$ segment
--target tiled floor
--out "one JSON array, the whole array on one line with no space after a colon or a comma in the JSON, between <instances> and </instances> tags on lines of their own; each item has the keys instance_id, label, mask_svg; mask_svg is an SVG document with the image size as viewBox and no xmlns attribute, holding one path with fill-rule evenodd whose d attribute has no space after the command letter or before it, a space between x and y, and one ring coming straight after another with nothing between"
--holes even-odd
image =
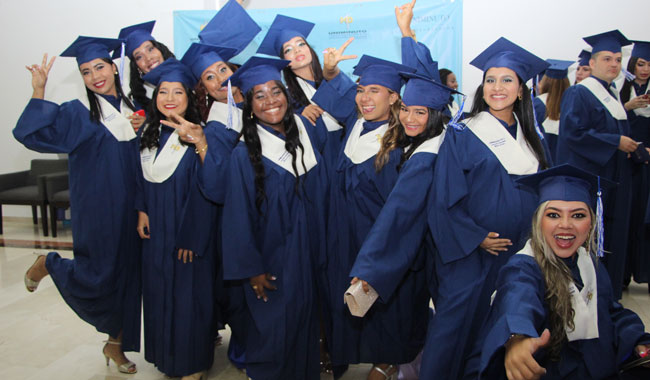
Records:
<instances>
[{"instance_id":1,"label":"tiled floor","mask_svg":"<svg viewBox=\"0 0 650 380\"><path fill-rule=\"evenodd\" d=\"M106 337L96 332L93 327L80 320L65 304L49 277L43 280L36 292L30 295L23 286L23 274L36 258L33 252L46 252L53 249L43 249L25 248L27 242L45 247L50 246L60 246L57 250L65 257L70 257L71 232L69 228L59 228L57 238L43 237L38 227L31 224L31 220L19 218L4 218L4 235L0 235L0 311L0 380L68 380L72 379L103 380L131 379L138 380L162 380L166 378L144 359L142 353L129 353L128 357L138 365L138 373L134 375L120 374L113 363L107 368L101 354L102 342ZM226 349L230 334L227 330L222 332L224 345L216 348L214 365L209 374L209 379L246 380L245 375L233 367L226 358ZM623 303L641 316L646 326L650 326L650 299L646 285L633 284L624 294ZM369 365L359 365L350 368L342 380L365 379Z\"/></svg>"}]
</instances>

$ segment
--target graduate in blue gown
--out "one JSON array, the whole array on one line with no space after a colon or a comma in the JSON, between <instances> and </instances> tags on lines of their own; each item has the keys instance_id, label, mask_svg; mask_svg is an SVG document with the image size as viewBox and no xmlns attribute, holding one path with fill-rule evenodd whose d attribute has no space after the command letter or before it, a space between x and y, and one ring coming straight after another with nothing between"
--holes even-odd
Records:
<instances>
[{"instance_id":1,"label":"graduate in blue gown","mask_svg":"<svg viewBox=\"0 0 650 380\"><path fill-rule=\"evenodd\" d=\"M393 364L410 362L417 355L423 343L421 331L399 332L404 326L418 325L418 316L407 311L412 309L414 289L421 289L424 284L424 271L412 272L405 280L403 288L391 302L375 309L363 319L352 316L343 302L342 296L350 283L350 271L361 246L394 185L398 175L397 169L403 150L390 143L395 140L398 124L399 91L403 83L398 71L415 72L413 68L369 56L363 56L355 68L354 74L362 76L358 86L345 75L337 71L336 63L345 57L342 53L347 43L338 50L328 49L325 66L329 96L327 100L323 89L320 105L346 125L346 135L332 171L331 196L329 207L327 276L329 283L329 300L331 309L330 350L334 366L363 362L373 363L383 369ZM351 107L349 96L356 87L356 107ZM349 111L349 115L340 115L336 105ZM357 110L362 113L362 118L358 118Z\"/></svg>"},{"instance_id":2,"label":"graduate in blue gown","mask_svg":"<svg viewBox=\"0 0 650 380\"><path fill-rule=\"evenodd\" d=\"M235 366L241 369L245 368L245 356L246 312L241 281L224 281L222 272L221 239L222 208L225 196L227 175L231 153L237 143L241 127L241 113L240 108L243 103L243 95L237 87L230 84L228 80L233 73L233 65L228 62L235 55L244 50L261 29L235 0L231 0L217 13L203 29L199 35L201 42L192 44L181 60L189 66L197 82L195 89L197 100L202 107L202 119L206 124L204 131L208 145L207 151L202 163L197 169L199 187L205 196L217 205L217 216L214 232L217 237L217 268L219 275L215 277L215 290L224 296L216 302L221 312L217 324L229 324L232 332L228 347L228 357Z\"/></svg>"},{"instance_id":3,"label":"graduate in blue gown","mask_svg":"<svg viewBox=\"0 0 650 380\"><path fill-rule=\"evenodd\" d=\"M120 72L123 72L124 56L129 58L129 68L130 72L129 81L130 92L128 94L138 109L148 109L153 91L155 86L143 80L143 76L169 58L173 58L174 55L166 45L161 42L156 40L151 34L155 24L155 20L142 23L121 28L118 38L123 41L122 47L115 50L113 54L113 60L122 57L120 65Z\"/></svg>"},{"instance_id":4,"label":"graduate in blue gown","mask_svg":"<svg viewBox=\"0 0 650 380\"><path fill-rule=\"evenodd\" d=\"M292 113L286 90L280 80L280 72L289 62L285 60L252 57L231 78L232 84L240 88L245 95L242 119L242 140L232 152L223 213L223 252L224 276L226 280L242 280L248 319L246 342L246 373L252 380L269 379L318 379L320 375L319 358L319 323L316 272L325 254L325 204L328 188L327 167L319 151L325 143L307 119Z\"/></svg>"},{"instance_id":5,"label":"graduate in blue gown","mask_svg":"<svg viewBox=\"0 0 650 380\"><path fill-rule=\"evenodd\" d=\"M650 348L650 334L644 332L644 325L635 313L622 307L614 297L606 269L598 263L597 253L602 254L597 230L603 226L592 210L600 186L605 186L605 180L569 165L564 165L521 179L521 183L538 191L540 203L532 219L531 236L524 248L511 258L499 274L496 292L484 330L486 338L482 346L481 363L481 378L492 379L648 379L650 368L640 368L619 374L622 364L645 355Z\"/></svg>"},{"instance_id":6,"label":"graduate in blue gown","mask_svg":"<svg viewBox=\"0 0 650 380\"><path fill-rule=\"evenodd\" d=\"M116 362L120 372L135 373L137 367L124 356L123 351L140 351L140 245L135 230L137 219L134 204L137 162L136 135L128 118L134 108L122 91L116 66L111 62L109 51L119 46L120 40L79 37L61 56L76 57L86 88L87 98L73 100L60 105L44 100L45 85L54 58L48 62L45 54L42 64L29 66L34 93L13 131L14 137L28 148L42 153L67 153L69 158L71 209L74 259L62 259L56 251L40 257L25 275L25 282L29 291L34 291L42 277L49 274L66 302L80 318L94 326L98 331L109 335L109 340L103 350L104 354Z\"/></svg>"},{"instance_id":7,"label":"graduate in blue gown","mask_svg":"<svg viewBox=\"0 0 650 380\"><path fill-rule=\"evenodd\" d=\"M545 139L550 151L552 159L554 162L557 143L557 139L560 129L560 125L559 121L560 115L560 106L563 93L571 85L567 77L568 71L568 67L574 63L573 61L566 61L562 60L548 59L547 61L550 65L540 83L540 95L533 99L533 103L536 119L538 123L543 129ZM550 107L550 111L546 110Z\"/></svg>"},{"instance_id":8,"label":"graduate in blue gown","mask_svg":"<svg viewBox=\"0 0 650 380\"><path fill-rule=\"evenodd\" d=\"M629 283L632 276L637 283L648 283L650 292L650 235L647 224L644 220L650 191L650 165L634 165L631 176L632 190L632 202L630 223L629 252L626 270L625 283ZM650 99L648 81L650 74L650 42L634 41L634 47L626 70L636 76L633 80L627 80L623 85L620 93L621 101L624 105L630 125L630 137L638 142L642 142L646 147L650 147Z\"/></svg>"},{"instance_id":9,"label":"graduate in blue gown","mask_svg":"<svg viewBox=\"0 0 650 380\"><path fill-rule=\"evenodd\" d=\"M535 127L532 103L526 81L548 66L546 62L508 40L500 38L470 63L484 71L483 82L477 89L470 118L463 119L463 130L448 129L437 159L430 202L429 223L438 251L435 264L439 292L435 301L436 314L429 326L421 373L421 378L434 379L471 377L476 368L467 363L480 327L486 315L498 271L516 251L522 247L528 232L527 222L536 205L536 195L519 187L514 181L522 175L531 174L549 166L548 151L539 131Z\"/></svg>"},{"instance_id":10,"label":"graduate in blue gown","mask_svg":"<svg viewBox=\"0 0 650 380\"><path fill-rule=\"evenodd\" d=\"M402 318L412 318L411 323L392 327L401 335L401 339L389 343L403 350L411 350L411 345L422 345L428 319L428 306L430 297L436 294L435 275L430 265L425 269L429 282L428 292L421 276L408 287L401 282L434 261L435 252L427 223L427 206L429 193L436 190L432 187L435 160L445 133L445 124L450 119L444 115L449 97L455 91L428 78L414 74L404 74L408 81L405 87L400 114L400 124L396 140L397 146L404 149L399 166L399 176L372 228L368 233L351 270L350 276L354 276L353 283L361 279L379 293L380 303L372 307L380 310L389 308L396 298L409 299L412 304L400 301ZM380 369L386 375L390 375L395 369ZM406 292L412 293L407 297Z\"/></svg>"},{"instance_id":11,"label":"graduate in blue gown","mask_svg":"<svg viewBox=\"0 0 650 380\"><path fill-rule=\"evenodd\" d=\"M282 15L277 15L256 52L282 58L291 61L290 65L283 69L283 78L289 92L294 112L306 117L314 125L321 122L325 127L328 135L326 147L323 153L327 158L336 156L340 148L344 132L343 127L333 115L325 111L316 103L314 98L323 82L323 72L318 55L308 43L307 38L316 24L310 22ZM327 162L330 166L334 162Z\"/></svg>"},{"instance_id":12,"label":"graduate in blue gown","mask_svg":"<svg viewBox=\"0 0 650 380\"><path fill-rule=\"evenodd\" d=\"M215 303L221 297L214 285L218 272L214 261L218 259L216 247L216 207L201 195L196 178L197 163L205 154L208 146L200 124L199 113L191 93L195 80L188 68L172 57L145 76L146 81L157 84L148 114L149 118L140 137L140 158L139 195L137 206L139 212L138 231L143 241L143 290L145 358L168 376L181 376L185 379L201 379L212 365L214 349Z\"/></svg>"},{"instance_id":13,"label":"graduate in blue gown","mask_svg":"<svg viewBox=\"0 0 650 380\"><path fill-rule=\"evenodd\" d=\"M582 50L578 57L578 65L576 69L575 80L574 84L577 84L584 79L591 75L591 68L589 64L589 60L591 59L591 52L586 50Z\"/></svg>"},{"instance_id":14,"label":"graduate in blue gown","mask_svg":"<svg viewBox=\"0 0 650 380\"><path fill-rule=\"evenodd\" d=\"M591 76L581 81L578 85L570 87L564 94L561 109L560 123L563 132L559 135L556 155L558 163L568 163L620 184L614 189L606 190L603 199L605 206L605 249L607 253L603 261L608 270L614 291L615 300L621 298L625 263L627 252L631 197L631 188L630 183L632 162L627 155L637 150L637 143L631 138L625 109L619 100L616 89L609 87L620 72L621 47L630 43L617 29L616 30L584 38L593 48L590 63L592 70Z\"/></svg>"}]
</instances>

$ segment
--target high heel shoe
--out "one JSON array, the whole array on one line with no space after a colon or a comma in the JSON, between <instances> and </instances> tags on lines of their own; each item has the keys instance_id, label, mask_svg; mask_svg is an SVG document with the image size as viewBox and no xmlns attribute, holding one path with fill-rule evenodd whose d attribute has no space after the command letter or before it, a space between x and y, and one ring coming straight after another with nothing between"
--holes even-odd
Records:
<instances>
[{"instance_id":1,"label":"high heel shoe","mask_svg":"<svg viewBox=\"0 0 650 380\"><path fill-rule=\"evenodd\" d=\"M374 370L378 372L384 376L386 380L392 380L396 379L397 372L397 368L393 365L389 365L384 369L380 368L378 365L374 365L370 371Z\"/></svg>"},{"instance_id":2,"label":"high heel shoe","mask_svg":"<svg viewBox=\"0 0 650 380\"><path fill-rule=\"evenodd\" d=\"M107 340L103 342L106 344L102 350L102 352L106 360L106 365L109 366L110 360L113 360L117 366L119 373L132 374L138 373L137 372L136 364L132 362L127 359L127 363L119 364L112 358L106 354L106 348L109 344L121 346L121 342Z\"/></svg>"},{"instance_id":3,"label":"high heel shoe","mask_svg":"<svg viewBox=\"0 0 650 380\"><path fill-rule=\"evenodd\" d=\"M207 380L207 371L200 371L202 372L198 372L191 375L185 376L182 377L181 380Z\"/></svg>"},{"instance_id":4,"label":"high heel shoe","mask_svg":"<svg viewBox=\"0 0 650 380\"><path fill-rule=\"evenodd\" d=\"M40 279L39 281L35 281L29 278L27 274L28 274L33 267L37 264L41 257L46 257L43 255L39 255L34 262L30 268L25 272L24 279L24 283L27 291L31 293L32 292L36 291L40 283Z\"/></svg>"}]
</instances>

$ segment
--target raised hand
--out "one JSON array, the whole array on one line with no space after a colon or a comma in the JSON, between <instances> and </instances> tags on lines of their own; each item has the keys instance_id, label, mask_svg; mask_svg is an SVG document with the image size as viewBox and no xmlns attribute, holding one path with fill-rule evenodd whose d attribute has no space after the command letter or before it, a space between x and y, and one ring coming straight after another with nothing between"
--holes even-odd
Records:
<instances>
[{"instance_id":1,"label":"raised hand","mask_svg":"<svg viewBox=\"0 0 650 380\"><path fill-rule=\"evenodd\" d=\"M34 64L30 66L26 66L27 70L31 72L32 76L32 81L33 93L32 98L43 99L44 97L45 86L47 81L50 70L55 60L56 56L51 59L48 64L48 55L49 54L45 53L41 65Z\"/></svg>"},{"instance_id":2,"label":"raised hand","mask_svg":"<svg viewBox=\"0 0 650 380\"><path fill-rule=\"evenodd\" d=\"M417 0L414 0L399 7L395 6L395 14L397 23L403 37L414 37L414 34L410 26L413 16L413 9Z\"/></svg>"},{"instance_id":3,"label":"raised hand","mask_svg":"<svg viewBox=\"0 0 650 380\"><path fill-rule=\"evenodd\" d=\"M505 346L506 350L504 362L507 378L510 380L531 380L538 379L546 373L546 370L537 363L532 355L539 349L546 346L550 340L550 333L548 329L545 329L539 338L534 338L523 336L515 336L508 341Z\"/></svg>"},{"instance_id":4,"label":"raised hand","mask_svg":"<svg viewBox=\"0 0 650 380\"><path fill-rule=\"evenodd\" d=\"M337 49L333 48L328 48L324 51L323 70L323 75L325 80L330 80L334 78L339 72L338 63L344 60L356 59L358 55L344 55L345 50L348 46L354 39L354 37L350 37L341 47Z\"/></svg>"}]
</instances>

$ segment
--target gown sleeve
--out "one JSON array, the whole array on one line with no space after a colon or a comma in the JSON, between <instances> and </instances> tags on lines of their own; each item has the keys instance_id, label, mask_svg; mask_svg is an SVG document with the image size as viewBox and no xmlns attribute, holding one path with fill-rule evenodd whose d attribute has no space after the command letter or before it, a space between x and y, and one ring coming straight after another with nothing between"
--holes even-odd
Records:
<instances>
[{"instance_id":1,"label":"gown sleeve","mask_svg":"<svg viewBox=\"0 0 650 380\"><path fill-rule=\"evenodd\" d=\"M322 108L338 121L346 125L353 125L357 118L357 111L355 99L356 95L356 84L344 73L340 72L338 75L329 81L323 81L312 98L312 101Z\"/></svg>"},{"instance_id":2,"label":"gown sleeve","mask_svg":"<svg viewBox=\"0 0 650 380\"><path fill-rule=\"evenodd\" d=\"M231 153L237 143L238 132L227 129L222 123L215 121L209 121L204 130L208 147L205 158L202 164L198 162L197 176L199 186L205 197L214 202L220 204L224 203L227 178Z\"/></svg>"},{"instance_id":3,"label":"gown sleeve","mask_svg":"<svg viewBox=\"0 0 650 380\"><path fill-rule=\"evenodd\" d=\"M430 209L428 221L442 261L446 263L465 257L479 247L490 231L480 226L475 222L467 208L465 199L469 194L470 188L459 155L463 154L455 144L461 133L472 133L468 130L457 131L449 127L439 152L434 173L433 186L437 191L430 192L428 208Z\"/></svg>"},{"instance_id":4,"label":"gown sleeve","mask_svg":"<svg viewBox=\"0 0 650 380\"><path fill-rule=\"evenodd\" d=\"M245 145L240 144L233 152L230 162L229 177L224 205L222 235L224 236L222 244L223 249L224 279L231 280L246 279L266 272L256 236L257 224L260 217L255 203L255 189L253 169L250 163Z\"/></svg>"},{"instance_id":5,"label":"gown sleeve","mask_svg":"<svg viewBox=\"0 0 650 380\"><path fill-rule=\"evenodd\" d=\"M87 116L89 111L77 100L65 103L60 106L52 102L40 99L31 99L19 119L13 133L15 138L29 149L43 153L69 153L93 136L96 130L89 125L82 118Z\"/></svg>"},{"instance_id":6,"label":"gown sleeve","mask_svg":"<svg viewBox=\"0 0 650 380\"><path fill-rule=\"evenodd\" d=\"M534 258L523 254L515 254L500 271L496 285L496 291L485 328L485 340L483 344L481 356L481 378L488 379L505 378L504 360L505 356L505 344L513 333L535 338L539 336L545 322L546 314L544 304L545 289L542 274Z\"/></svg>"},{"instance_id":7,"label":"gown sleeve","mask_svg":"<svg viewBox=\"0 0 650 380\"><path fill-rule=\"evenodd\" d=\"M357 277L368 282L378 293L384 303L388 300L400 283L408 269L412 266L423 243L427 227L426 220L426 204L432 181L435 158L436 154L426 153L414 154L404 165L395 185L362 246L350 273L350 277Z\"/></svg>"},{"instance_id":8,"label":"gown sleeve","mask_svg":"<svg viewBox=\"0 0 650 380\"><path fill-rule=\"evenodd\" d=\"M432 59L430 51L424 44L417 42L412 37L402 37L401 42L401 50L402 64L416 69L416 73L433 79L436 81L440 82L440 76L438 70L438 63Z\"/></svg>"},{"instance_id":9,"label":"gown sleeve","mask_svg":"<svg viewBox=\"0 0 650 380\"><path fill-rule=\"evenodd\" d=\"M594 110L590 106L594 101L585 97L591 96L587 89L578 88L583 86L581 86L573 86L566 90L562 98L560 123L562 130L562 134L567 141L567 145L571 151L589 161L604 167L616 152L620 141L621 134L596 130L592 124Z\"/></svg>"}]
</instances>

